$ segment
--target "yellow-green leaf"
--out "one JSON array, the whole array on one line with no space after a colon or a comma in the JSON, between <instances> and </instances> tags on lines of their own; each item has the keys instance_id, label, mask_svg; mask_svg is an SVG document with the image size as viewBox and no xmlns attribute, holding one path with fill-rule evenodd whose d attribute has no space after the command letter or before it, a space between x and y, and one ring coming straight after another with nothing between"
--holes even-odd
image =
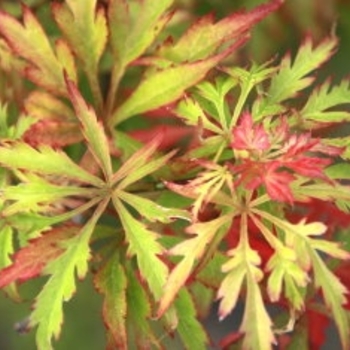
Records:
<instances>
[{"instance_id":1,"label":"yellow-green leaf","mask_svg":"<svg viewBox=\"0 0 350 350\"><path fill-rule=\"evenodd\" d=\"M76 164L62 151L55 150L47 146L42 146L37 149L33 148L25 143L15 142L10 144L0 145L0 163L3 167L7 167L14 169L25 170L42 174L62 176L85 183L88 183L98 187L103 187L104 183L102 180L87 172Z\"/></svg>"},{"instance_id":2,"label":"yellow-green leaf","mask_svg":"<svg viewBox=\"0 0 350 350\"><path fill-rule=\"evenodd\" d=\"M39 22L28 7L23 6L23 25L16 19L4 12L0 11L0 32L5 38L11 47L19 56L24 58L29 63L27 68L23 72L26 76L36 84L57 94L63 95L67 95L63 72L65 70L71 79L76 81L76 70L73 55L66 43L62 40L58 40L55 44L55 52L52 48L48 38Z\"/></svg>"}]
</instances>

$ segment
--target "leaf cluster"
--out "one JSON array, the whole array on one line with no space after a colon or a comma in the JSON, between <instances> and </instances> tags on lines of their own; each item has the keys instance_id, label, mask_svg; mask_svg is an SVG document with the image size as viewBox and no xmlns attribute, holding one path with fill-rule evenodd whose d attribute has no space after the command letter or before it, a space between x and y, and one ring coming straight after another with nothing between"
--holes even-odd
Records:
<instances>
[{"instance_id":1,"label":"leaf cluster","mask_svg":"<svg viewBox=\"0 0 350 350\"><path fill-rule=\"evenodd\" d=\"M273 303L284 306L291 317L285 329L292 332L294 323L306 316L310 305L321 309L336 322L343 348L349 348L350 323L345 307L347 288L333 270L350 255L337 241L338 222L333 218L312 216L311 211L315 202L332 205L336 217L349 219L350 197L348 184L350 144L347 137L328 137L322 134L323 129L349 121L349 113L344 108L350 93L347 79L334 86L329 79L301 98L301 94L314 85L316 71L335 51L337 40L332 35L314 47L311 38L306 38L293 59L288 54L279 62L270 61L262 65L253 63L244 68L224 62L248 40L251 28L281 6L282 1L273 0L248 12L236 13L216 22L212 16L204 16L177 37L165 37L177 24L173 0L149 1L108 0L104 2L67 0L51 2L50 8L55 24L55 37L51 37L30 7L22 6L22 20L0 10L0 68L3 73L31 83L22 90L23 105L15 106L24 113L12 113L13 100L1 103L0 112L0 286L13 299L20 299L16 283L47 275L47 280L35 300L28 327L36 329L37 348L41 350L52 350L52 339L59 337L63 320L63 303L70 300L76 292L76 281L92 272L95 290L103 296L102 314L106 328L108 349L170 348L178 341L187 349L205 349L210 340L200 319L206 316L214 300L219 300L219 319L227 317L241 299L246 305L239 333L243 334L242 348L268 350L279 341L284 328L276 326L268 308ZM106 73L108 77L107 88L101 81Z\"/></svg>"}]
</instances>

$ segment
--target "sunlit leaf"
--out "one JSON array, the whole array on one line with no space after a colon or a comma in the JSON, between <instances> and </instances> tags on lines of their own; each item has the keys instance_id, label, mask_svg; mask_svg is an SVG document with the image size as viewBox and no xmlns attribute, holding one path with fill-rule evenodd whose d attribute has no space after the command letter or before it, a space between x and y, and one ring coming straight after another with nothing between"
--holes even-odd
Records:
<instances>
[{"instance_id":1,"label":"sunlit leaf","mask_svg":"<svg viewBox=\"0 0 350 350\"><path fill-rule=\"evenodd\" d=\"M36 149L31 147L25 143L16 142L14 143L0 146L0 164L5 167L8 167L12 169L18 169L41 173L41 174L63 176L82 182L91 184L95 186L102 187L104 184L102 180L90 174L73 162L66 154L61 151L56 150L44 145Z\"/></svg>"}]
</instances>

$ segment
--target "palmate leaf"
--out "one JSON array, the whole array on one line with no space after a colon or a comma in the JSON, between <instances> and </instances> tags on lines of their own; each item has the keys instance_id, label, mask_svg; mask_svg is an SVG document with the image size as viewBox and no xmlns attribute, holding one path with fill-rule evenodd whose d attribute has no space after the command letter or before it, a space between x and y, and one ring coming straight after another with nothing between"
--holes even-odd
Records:
<instances>
[{"instance_id":1,"label":"palmate leaf","mask_svg":"<svg viewBox=\"0 0 350 350\"><path fill-rule=\"evenodd\" d=\"M319 125L323 123L336 123L346 121L350 119L350 115L349 112L343 111L337 111L333 108L340 105L349 104L349 97L350 89L348 80L344 80L338 85L331 87L329 80L313 91L307 102L302 109L298 113L308 125Z\"/></svg>"},{"instance_id":2,"label":"palmate leaf","mask_svg":"<svg viewBox=\"0 0 350 350\"><path fill-rule=\"evenodd\" d=\"M88 266L88 260L90 256L89 241L92 233L98 220L104 211L109 200L101 202L92 216L76 236L64 242L65 252L58 258L47 265L42 273L52 275L37 297L35 302L34 309L30 317L30 327L38 326L37 331L36 339L38 350L53 350L51 342L52 337L58 338L63 318L62 304L70 299L76 290L75 283L75 271L80 279L84 278L87 272Z\"/></svg>"},{"instance_id":3,"label":"palmate leaf","mask_svg":"<svg viewBox=\"0 0 350 350\"><path fill-rule=\"evenodd\" d=\"M23 6L23 25L18 21L5 12L0 11L0 32L4 37L16 54L23 58L30 64L23 72L26 76L36 84L56 94L67 95L63 72L64 69L73 81L77 81L74 58L67 44L62 40L58 40L55 45L55 51L53 50L47 37L40 24L31 11L27 6Z\"/></svg>"},{"instance_id":4,"label":"palmate leaf","mask_svg":"<svg viewBox=\"0 0 350 350\"><path fill-rule=\"evenodd\" d=\"M126 297L127 279L124 268L120 263L118 254L113 254L97 273L94 278L94 282L95 286L100 293L104 295L103 310L103 317L106 325L113 338L114 345L119 349L124 350L128 349L126 326L127 302Z\"/></svg>"},{"instance_id":5,"label":"palmate leaf","mask_svg":"<svg viewBox=\"0 0 350 350\"><path fill-rule=\"evenodd\" d=\"M80 230L78 226L63 226L51 230L40 236L30 241L28 245L16 252L13 257L13 263L0 271L0 288L1 288L15 282L22 282L31 279L40 275L45 266L62 254L65 250L57 244L61 241L67 241ZM12 239L11 235L7 236Z\"/></svg>"},{"instance_id":6,"label":"palmate leaf","mask_svg":"<svg viewBox=\"0 0 350 350\"><path fill-rule=\"evenodd\" d=\"M277 227L285 231L286 235L286 242L289 246L294 248L298 253L299 261L307 259L310 263L314 272L314 282L316 287L320 287L326 304L330 309L336 322L342 343L344 349L348 349L350 345L349 335L350 329L349 317L343 306L346 302L345 294L349 292L340 281L328 268L315 249L318 249L339 259L349 259L349 253L342 250L333 242L313 239L312 236L318 236L324 234L327 228L322 222L316 222L306 223L303 221L297 224L292 224L266 212L254 209L254 212L272 223Z\"/></svg>"},{"instance_id":7,"label":"palmate leaf","mask_svg":"<svg viewBox=\"0 0 350 350\"><path fill-rule=\"evenodd\" d=\"M125 231L126 238L128 242L128 256L136 256L139 269L143 278L147 283L156 300L159 300L162 294L163 287L168 276L168 269L166 265L159 257L163 254L165 250L157 240L157 234L146 228L144 224L136 219L130 214L117 196L113 195L112 199L121 221L123 227Z\"/></svg>"},{"instance_id":8,"label":"palmate leaf","mask_svg":"<svg viewBox=\"0 0 350 350\"><path fill-rule=\"evenodd\" d=\"M110 124L112 127L134 115L155 109L175 101L181 97L185 90L197 83L206 75L209 70L215 66L245 42L247 38L243 38L224 51L216 55L203 60L197 61L190 63L184 63L174 67L170 67L154 73L143 80L128 99L117 109L110 120Z\"/></svg>"},{"instance_id":9,"label":"palmate leaf","mask_svg":"<svg viewBox=\"0 0 350 350\"><path fill-rule=\"evenodd\" d=\"M67 87L69 94L71 100L77 116L82 125L82 131L86 140L87 140L89 148L94 157L96 162L99 164L103 171L107 181L112 177L112 167L107 137L101 123L97 121L96 115L92 107L88 105L84 100L75 84L67 78Z\"/></svg>"},{"instance_id":10,"label":"palmate leaf","mask_svg":"<svg viewBox=\"0 0 350 350\"><path fill-rule=\"evenodd\" d=\"M308 75L328 59L334 52L337 42L336 37L330 37L321 42L318 46L313 47L312 40L308 36L299 50L292 64L290 55L284 57L280 65L279 71L271 80L271 84L267 92L267 97L261 105L258 114L263 113L264 108L270 105L275 105L280 103L287 99L293 98L301 90L309 86L313 82L314 78L309 76Z\"/></svg>"},{"instance_id":11,"label":"palmate leaf","mask_svg":"<svg viewBox=\"0 0 350 350\"><path fill-rule=\"evenodd\" d=\"M162 297L160 301L158 312L158 316L160 316L167 310L181 288L186 282L191 272L196 261L202 257L205 253L206 249L213 239L219 230L225 230L231 221L233 215L227 214L211 221L203 223L195 223L188 228L188 232L189 232L197 235L193 238L189 239L182 242L170 249L169 253L172 255L179 255L184 257L173 269L164 287Z\"/></svg>"},{"instance_id":12,"label":"palmate leaf","mask_svg":"<svg viewBox=\"0 0 350 350\"><path fill-rule=\"evenodd\" d=\"M103 187L104 183L102 180L87 172L72 161L66 154L61 151L56 150L44 145L36 149L25 143L19 142L15 142L10 144L0 145L0 163L3 167L22 170L39 173L45 175L54 175L66 177L70 179L90 184L97 187Z\"/></svg>"}]
</instances>

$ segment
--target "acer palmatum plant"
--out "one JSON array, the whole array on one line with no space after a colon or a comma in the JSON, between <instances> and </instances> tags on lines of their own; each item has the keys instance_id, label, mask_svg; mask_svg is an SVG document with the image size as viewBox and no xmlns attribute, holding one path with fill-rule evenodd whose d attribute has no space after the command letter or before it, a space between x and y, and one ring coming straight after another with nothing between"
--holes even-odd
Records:
<instances>
[{"instance_id":1,"label":"acer palmatum plant","mask_svg":"<svg viewBox=\"0 0 350 350\"><path fill-rule=\"evenodd\" d=\"M225 319L241 299L245 306L241 327L222 340L219 348L272 349L274 344L284 349L321 347L329 319L335 320L343 348L348 350L350 336L347 288L350 284L346 271L350 254L342 245L348 242L350 190L346 183L350 175L350 139L346 137L328 137L324 129L350 120L350 114L343 106L349 103L350 89L348 79L334 85L328 80L314 87L315 72L336 51L337 39L331 35L316 45L307 37L296 54L261 65L246 63L243 67L226 60L244 45L253 26L282 5L282 1L273 0L248 12L235 13L217 22L210 16L201 17L181 35L168 37L176 25L176 7L171 0L153 1L108 0L104 2L67 0L50 4L51 12L57 27L49 37L33 10L22 6L23 19L18 19L4 11L0 12L0 61L2 86L0 162L1 166L0 287L13 299L19 298L16 284L41 276L49 276L34 302L26 328L35 330L38 350L52 350L52 338L58 339L63 321L63 303L71 299L76 291L76 281L92 272L96 291L103 296L103 321L107 330L107 349L144 349L171 348L175 338L187 349L205 349L211 342L201 321L215 301L219 301L218 318ZM269 312L269 305L276 305L284 311L275 318Z\"/></svg>"}]
</instances>

